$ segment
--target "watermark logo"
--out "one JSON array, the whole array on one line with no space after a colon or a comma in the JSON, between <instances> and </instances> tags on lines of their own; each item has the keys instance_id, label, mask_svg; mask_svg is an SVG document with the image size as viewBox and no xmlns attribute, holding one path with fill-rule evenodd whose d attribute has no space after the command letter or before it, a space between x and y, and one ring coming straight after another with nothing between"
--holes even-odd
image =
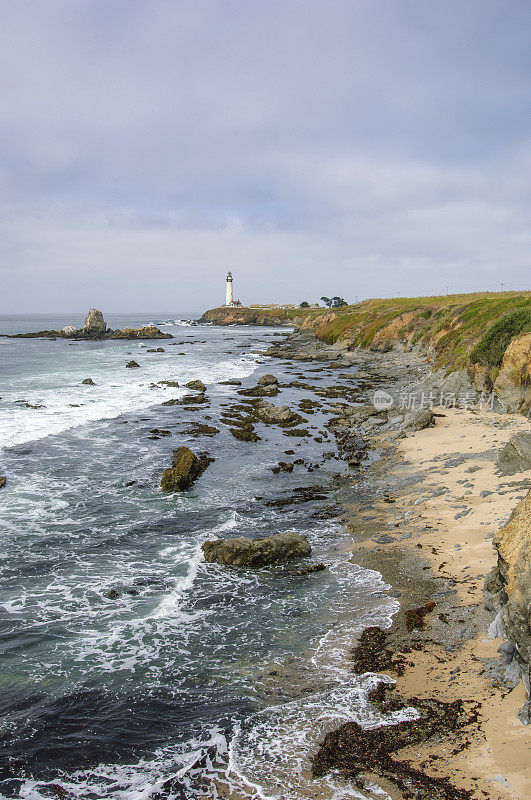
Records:
<instances>
[{"instance_id":1,"label":"watermark logo","mask_svg":"<svg viewBox=\"0 0 531 800\"><path fill-rule=\"evenodd\" d=\"M394 402L393 397L388 393L382 390L376 390L373 396L373 404L376 410L380 411L391 408Z\"/></svg>"},{"instance_id":2,"label":"watermark logo","mask_svg":"<svg viewBox=\"0 0 531 800\"><path fill-rule=\"evenodd\" d=\"M403 389L398 392L396 397L382 390L375 390L372 400L373 405L378 412L390 409L394 406L398 410L406 412L424 408L433 409L434 407L471 409L475 407L481 410L493 410L495 399L494 393L488 394L484 392L478 393L473 390L464 391L456 393L442 391L438 392L432 391L410 391Z\"/></svg>"}]
</instances>

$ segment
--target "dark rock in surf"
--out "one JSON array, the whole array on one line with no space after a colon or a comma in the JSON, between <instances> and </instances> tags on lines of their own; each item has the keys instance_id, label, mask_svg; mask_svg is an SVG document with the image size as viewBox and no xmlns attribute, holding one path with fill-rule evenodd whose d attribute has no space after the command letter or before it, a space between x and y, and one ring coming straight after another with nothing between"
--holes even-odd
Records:
<instances>
[{"instance_id":1,"label":"dark rock in surf","mask_svg":"<svg viewBox=\"0 0 531 800\"><path fill-rule=\"evenodd\" d=\"M166 469L163 473L161 480L161 489L165 492L170 492L183 491L187 489L201 476L213 459L209 458L206 454L201 454L197 457L188 447L182 446L174 451L172 466Z\"/></svg>"},{"instance_id":2,"label":"dark rock in surf","mask_svg":"<svg viewBox=\"0 0 531 800\"><path fill-rule=\"evenodd\" d=\"M259 397L261 398L266 397L275 397L279 392L279 388L275 385L270 385L262 386L258 385L247 389L242 389L237 392L242 396Z\"/></svg>"},{"instance_id":3,"label":"dark rock in surf","mask_svg":"<svg viewBox=\"0 0 531 800\"><path fill-rule=\"evenodd\" d=\"M263 422L267 424L292 425L304 420L301 416L291 410L287 405L281 406L275 406L274 404L263 401L255 406L254 414Z\"/></svg>"},{"instance_id":4,"label":"dark rock in surf","mask_svg":"<svg viewBox=\"0 0 531 800\"><path fill-rule=\"evenodd\" d=\"M195 395L186 395L179 400L179 405L189 405L206 404L210 402L208 398L202 393Z\"/></svg>"},{"instance_id":5,"label":"dark rock in surf","mask_svg":"<svg viewBox=\"0 0 531 800\"><path fill-rule=\"evenodd\" d=\"M0 476L0 488L2 488L6 486L7 480L5 476Z\"/></svg>"},{"instance_id":6,"label":"dark rock in surf","mask_svg":"<svg viewBox=\"0 0 531 800\"><path fill-rule=\"evenodd\" d=\"M228 428L233 437L240 441L247 442L255 442L260 440L260 437L256 434L251 426L242 426L244 427L232 428Z\"/></svg>"},{"instance_id":7,"label":"dark rock in surf","mask_svg":"<svg viewBox=\"0 0 531 800\"><path fill-rule=\"evenodd\" d=\"M277 474L281 471L287 472L289 473L293 472L294 466L294 462L286 462L280 461L276 467L271 467L273 474Z\"/></svg>"},{"instance_id":8,"label":"dark rock in surf","mask_svg":"<svg viewBox=\"0 0 531 800\"><path fill-rule=\"evenodd\" d=\"M263 387L265 386L276 385L280 382L277 377L271 374L266 374L261 376L258 381L258 385Z\"/></svg>"},{"instance_id":9,"label":"dark rock in surf","mask_svg":"<svg viewBox=\"0 0 531 800\"><path fill-rule=\"evenodd\" d=\"M126 368L137 368L140 366L136 361L132 360L126 364Z\"/></svg>"},{"instance_id":10,"label":"dark rock in surf","mask_svg":"<svg viewBox=\"0 0 531 800\"><path fill-rule=\"evenodd\" d=\"M82 384L86 385L95 386L95 384L92 378L87 378L82 381Z\"/></svg>"},{"instance_id":11,"label":"dark rock in surf","mask_svg":"<svg viewBox=\"0 0 531 800\"><path fill-rule=\"evenodd\" d=\"M197 391L203 393L206 391L206 387L204 383L200 380L192 380L185 384L186 388Z\"/></svg>"},{"instance_id":12,"label":"dark rock in surf","mask_svg":"<svg viewBox=\"0 0 531 800\"><path fill-rule=\"evenodd\" d=\"M207 541L201 546L206 562L226 565L256 567L279 563L290 559L308 556L311 552L311 547L306 537L296 532L284 532L268 537L257 539L242 537L226 540L219 540Z\"/></svg>"},{"instance_id":13,"label":"dark rock in surf","mask_svg":"<svg viewBox=\"0 0 531 800\"><path fill-rule=\"evenodd\" d=\"M298 570L293 573L296 576L304 576L318 572L326 570L326 564L322 563L311 565L311 566L307 568Z\"/></svg>"}]
</instances>

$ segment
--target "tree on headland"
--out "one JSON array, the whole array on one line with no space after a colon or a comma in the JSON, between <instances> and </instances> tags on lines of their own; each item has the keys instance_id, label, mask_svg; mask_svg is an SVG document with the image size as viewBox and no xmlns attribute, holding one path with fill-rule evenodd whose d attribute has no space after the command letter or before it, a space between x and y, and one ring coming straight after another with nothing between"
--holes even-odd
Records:
<instances>
[{"instance_id":1,"label":"tree on headland","mask_svg":"<svg viewBox=\"0 0 531 800\"><path fill-rule=\"evenodd\" d=\"M300 304L300 308L307 308L309 307L309 303L306 301L302 301Z\"/></svg>"},{"instance_id":2,"label":"tree on headland","mask_svg":"<svg viewBox=\"0 0 531 800\"><path fill-rule=\"evenodd\" d=\"M322 296L321 299L327 307L332 308L336 308L346 306L347 302L342 298L338 296L335 296L331 298L325 297L327 296Z\"/></svg>"}]
</instances>

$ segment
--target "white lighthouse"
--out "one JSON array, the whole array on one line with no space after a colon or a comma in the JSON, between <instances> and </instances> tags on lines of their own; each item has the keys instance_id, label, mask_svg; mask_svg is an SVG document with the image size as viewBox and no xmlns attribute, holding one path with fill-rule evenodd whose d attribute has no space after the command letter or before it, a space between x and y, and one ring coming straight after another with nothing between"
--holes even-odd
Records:
<instances>
[{"instance_id":1,"label":"white lighthouse","mask_svg":"<svg viewBox=\"0 0 531 800\"><path fill-rule=\"evenodd\" d=\"M226 282L226 301L225 306L234 306L233 295L233 279L231 271L229 270L227 275Z\"/></svg>"}]
</instances>

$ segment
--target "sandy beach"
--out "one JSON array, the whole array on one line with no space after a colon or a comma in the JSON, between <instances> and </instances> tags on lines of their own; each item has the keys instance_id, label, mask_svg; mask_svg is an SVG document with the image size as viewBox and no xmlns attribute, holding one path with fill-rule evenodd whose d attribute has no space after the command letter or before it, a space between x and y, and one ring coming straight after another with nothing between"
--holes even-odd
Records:
<instances>
[{"instance_id":1,"label":"sandy beach","mask_svg":"<svg viewBox=\"0 0 531 800\"><path fill-rule=\"evenodd\" d=\"M483 579L496 562L492 534L507 521L515 505L529 492L529 472L502 478L497 474L495 455L515 432L530 428L525 417L461 409L435 409L436 426L410 434L397 445L384 435L378 440L384 452L379 463L372 468L381 485L380 497L367 507L350 506L350 528L356 536L352 559L380 570L402 605L386 640L403 668L393 671L391 661L384 672L396 678L396 692L404 698L431 698L448 703L458 698L473 707L475 720L450 736L436 736L423 743L402 748L393 755L430 776L447 778L456 788L471 792L470 797L523 800L528 796L531 774L531 735L516 717L527 696L521 682L512 689L503 682L503 657L497 652L503 640L489 638L487 632L492 616L483 607ZM421 614L418 628L408 624L406 611L430 604ZM377 772L371 776L397 800L404 796L386 781L378 780Z\"/></svg>"}]
</instances>

